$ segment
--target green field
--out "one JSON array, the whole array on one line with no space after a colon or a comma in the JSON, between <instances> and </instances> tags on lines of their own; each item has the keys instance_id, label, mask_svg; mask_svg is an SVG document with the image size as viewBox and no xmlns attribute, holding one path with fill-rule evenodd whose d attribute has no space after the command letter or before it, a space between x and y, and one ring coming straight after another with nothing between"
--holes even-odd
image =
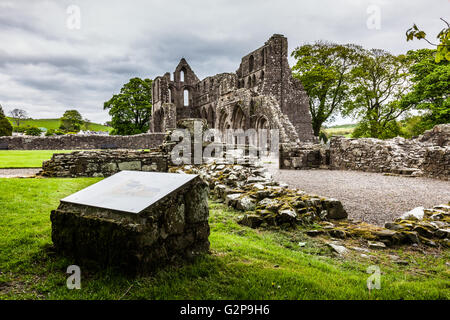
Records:
<instances>
[{"instance_id":1,"label":"green field","mask_svg":"<svg viewBox=\"0 0 450 320\"><path fill-rule=\"evenodd\" d=\"M20 123L20 127L33 127L46 128L47 130L52 129L58 129L60 126L60 119L28 119L26 120L21 120ZM83 130L100 131L108 132L112 131L112 128L100 124L94 123L88 123L87 128L83 128ZM11 117L8 117L8 119L13 126L16 126Z\"/></svg>"},{"instance_id":2,"label":"green field","mask_svg":"<svg viewBox=\"0 0 450 320\"><path fill-rule=\"evenodd\" d=\"M328 136L344 136L348 138L350 138L353 131L357 125L355 124L347 124L343 125L338 125L334 126L324 129L324 130Z\"/></svg>"},{"instance_id":3,"label":"green field","mask_svg":"<svg viewBox=\"0 0 450 320\"><path fill-rule=\"evenodd\" d=\"M71 150L0 150L0 168L38 168L42 167L42 162L51 158L54 153L68 153L73 151Z\"/></svg>"},{"instance_id":4,"label":"green field","mask_svg":"<svg viewBox=\"0 0 450 320\"><path fill-rule=\"evenodd\" d=\"M289 231L273 230L255 230L236 224L238 213L214 201L210 201L211 254L197 258L193 263L182 266L169 266L145 277L127 278L111 270L96 270L81 268L81 290L67 290L66 285L66 268L75 261L58 256L52 249L50 211L58 207L59 199L100 180L95 178L74 179L0 179L0 299L254 299L450 299L450 273L445 263L449 258L448 252L426 256L419 251L391 250L383 253L373 252L370 259L360 257L360 253L354 252L345 258L336 258L325 244L318 240L305 236L301 228ZM366 286L369 275L366 271L368 266L375 264L381 268L381 289L369 292ZM407 266L400 266L387 258L387 253L393 253L412 262ZM299 246L298 242L306 242L306 246Z\"/></svg>"}]
</instances>

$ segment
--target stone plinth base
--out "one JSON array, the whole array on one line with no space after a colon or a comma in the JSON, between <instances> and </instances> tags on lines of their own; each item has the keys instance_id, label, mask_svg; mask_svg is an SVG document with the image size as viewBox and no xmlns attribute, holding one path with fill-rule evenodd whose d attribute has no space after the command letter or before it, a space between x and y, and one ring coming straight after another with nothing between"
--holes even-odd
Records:
<instances>
[{"instance_id":1,"label":"stone plinth base","mask_svg":"<svg viewBox=\"0 0 450 320\"><path fill-rule=\"evenodd\" d=\"M76 263L81 266L93 263L99 267L109 267L116 268L131 274L142 274L172 262L188 259L196 255L210 251L208 238L210 231L208 221L209 212L208 205L208 187L198 176L180 189L167 196L148 208L137 214L116 211L62 202L58 209L51 212L52 232L52 240L57 251L74 258Z\"/></svg>"}]
</instances>

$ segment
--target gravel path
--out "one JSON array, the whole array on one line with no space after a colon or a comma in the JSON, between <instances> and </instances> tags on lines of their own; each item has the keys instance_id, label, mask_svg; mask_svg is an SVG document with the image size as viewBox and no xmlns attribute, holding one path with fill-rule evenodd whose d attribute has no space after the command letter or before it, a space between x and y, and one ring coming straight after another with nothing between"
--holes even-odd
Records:
<instances>
[{"instance_id":1,"label":"gravel path","mask_svg":"<svg viewBox=\"0 0 450 320\"><path fill-rule=\"evenodd\" d=\"M321 170L281 170L274 168L269 168L275 180L281 181L306 192L322 196L335 198L341 201L351 218L383 226L385 222L391 221L404 212L419 206L430 207L450 201L450 182L426 178L413 178L393 176L385 176L379 173L372 173L353 171Z\"/></svg>"},{"instance_id":2,"label":"gravel path","mask_svg":"<svg viewBox=\"0 0 450 320\"><path fill-rule=\"evenodd\" d=\"M25 168L23 169L0 169L0 178L9 178L28 177L33 176L38 173L41 169L42 168Z\"/></svg>"}]
</instances>

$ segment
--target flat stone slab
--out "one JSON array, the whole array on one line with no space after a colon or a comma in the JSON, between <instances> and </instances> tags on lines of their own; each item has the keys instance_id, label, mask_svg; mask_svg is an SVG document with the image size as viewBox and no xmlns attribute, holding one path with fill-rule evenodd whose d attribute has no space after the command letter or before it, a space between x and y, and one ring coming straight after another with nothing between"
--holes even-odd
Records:
<instances>
[{"instance_id":1,"label":"flat stone slab","mask_svg":"<svg viewBox=\"0 0 450 320\"><path fill-rule=\"evenodd\" d=\"M197 255L209 252L209 235L210 231L208 221L209 214L208 201L209 186L197 175L146 172L122 171L62 200L57 209L51 211L50 218L52 225L52 239L56 252L72 258L75 263L83 267L93 265L113 268L132 274L143 274L170 263L188 260Z\"/></svg>"},{"instance_id":2,"label":"flat stone slab","mask_svg":"<svg viewBox=\"0 0 450 320\"><path fill-rule=\"evenodd\" d=\"M161 199L169 195L187 183L194 179L198 175L154 172L128 171L122 171L114 175L88 187L61 200L61 202L73 203L74 204L139 214L139 213Z\"/></svg>"}]
</instances>

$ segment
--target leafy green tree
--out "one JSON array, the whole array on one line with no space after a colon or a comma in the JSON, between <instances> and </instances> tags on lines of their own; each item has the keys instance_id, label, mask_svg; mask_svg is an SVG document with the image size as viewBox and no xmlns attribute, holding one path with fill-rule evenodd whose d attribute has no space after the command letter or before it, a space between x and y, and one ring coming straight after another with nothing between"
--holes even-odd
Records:
<instances>
[{"instance_id":1,"label":"leafy green tree","mask_svg":"<svg viewBox=\"0 0 450 320\"><path fill-rule=\"evenodd\" d=\"M11 124L4 114L2 106L0 104L0 136L11 136L12 134L13 128Z\"/></svg>"},{"instance_id":2,"label":"leafy green tree","mask_svg":"<svg viewBox=\"0 0 450 320\"><path fill-rule=\"evenodd\" d=\"M149 121L151 116L152 104L152 80L148 79L141 79L136 77L132 79L122 87L120 93L115 95L108 101L104 102L104 109L107 109L112 117L111 125L114 129L111 134L124 135L132 135L147 132L149 127Z\"/></svg>"},{"instance_id":3,"label":"leafy green tree","mask_svg":"<svg viewBox=\"0 0 450 320\"><path fill-rule=\"evenodd\" d=\"M412 90L400 99L400 104L405 108L412 108L424 112L419 122L416 117L409 122L410 128L412 135L417 135L422 133L426 130L431 129L434 125L444 123L450 123L450 61L446 60L442 60L438 63L435 58L438 50L422 49L414 51L409 51L407 56L414 62L409 70L413 77L411 79L413 84Z\"/></svg>"},{"instance_id":4,"label":"leafy green tree","mask_svg":"<svg viewBox=\"0 0 450 320\"><path fill-rule=\"evenodd\" d=\"M58 129L50 129L45 133L45 136L62 135L64 135L64 132Z\"/></svg>"},{"instance_id":5,"label":"leafy green tree","mask_svg":"<svg viewBox=\"0 0 450 320\"><path fill-rule=\"evenodd\" d=\"M337 115L344 104L349 98L350 79L351 71L356 65L362 52L362 47L352 44L340 45L333 43L319 41L312 44L304 45L295 49L291 54L297 61L293 68L294 76L300 80L310 98L309 103L310 111L312 118L312 125L315 135L319 136L321 127L327 120L331 120Z\"/></svg>"},{"instance_id":6,"label":"leafy green tree","mask_svg":"<svg viewBox=\"0 0 450 320\"><path fill-rule=\"evenodd\" d=\"M79 132L81 128L84 123L84 121L80 113L76 110L67 110L61 119L60 129L66 132Z\"/></svg>"},{"instance_id":7,"label":"leafy green tree","mask_svg":"<svg viewBox=\"0 0 450 320\"><path fill-rule=\"evenodd\" d=\"M24 132L26 135L33 136L40 136L42 132L38 127L30 127L26 128Z\"/></svg>"},{"instance_id":8,"label":"leafy green tree","mask_svg":"<svg viewBox=\"0 0 450 320\"><path fill-rule=\"evenodd\" d=\"M406 31L406 35L407 41L413 40L414 38L419 39L423 39L432 45L437 47L437 51L435 55L435 62L438 63L443 60L450 61L450 24L445 20L441 18L441 19L446 25L438 34L436 38L438 39L439 43L435 44L430 41L426 38L426 33L418 28L415 23L412 27Z\"/></svg>"},{"instance_id":9,"label":"leafy green tree","mask_svg":"<svg viewBox=\"0 0 450 320\"><path fill-rule=\"evenodd\" d=\"M385 139L393 137L399 134L399 127L396 120L412 108L397 101L407 92L409 85L409 75L408 68L411 62L403 55L395 56L383 50L377 49L370 50L364 50L364 54L360 56L360 60L357 67L353 68L351 75L352 88L350 92L352 99L347 100L345 103L343 114L353 116L361 121L353 133L353 137L372 137Z\"/></svg>"}]
</instances>

